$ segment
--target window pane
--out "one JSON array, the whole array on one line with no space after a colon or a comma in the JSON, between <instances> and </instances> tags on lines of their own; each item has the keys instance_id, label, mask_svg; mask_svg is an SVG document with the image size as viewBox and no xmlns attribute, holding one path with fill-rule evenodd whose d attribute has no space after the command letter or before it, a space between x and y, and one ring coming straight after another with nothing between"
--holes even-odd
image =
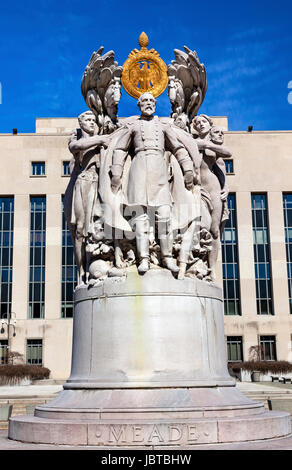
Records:
<instances>
[{"instance_id":1,"label":"window pane","mask_svg":"<svg viewBox=\"0 0 292 470\"><path fill-rule=\"evenodd\" d=\"M63 165L63 174L64 176L68 176L70 175L69 162L65 162L64 160Z\"/></svg>"},{"instance_id":2,"label":"window pane","mask_svg":"<svg viewBox=\"0 0 292 470\"><path fill-rule=\"evenodd\" d=\"M1 288L0 297L0 317L7 315L8 312L11 312L12 286L12 273L13 251L13 246L14 212L14 198L8 196L6 197L0 197L0 273L1 283L0 290Z\"/></svg>"},{"instance_id":3,"label":"window pane","mask_svg":"<svg viewBox=\"0 0 292 470\"><path fill-rule=\"evenodd\" d=\"M292 255L292 194L283 194L283 204L285 231L285 244L286 248L287 268L288 285L289 293L289 311L291 315L292 313Z\"/></svg>"},{"instance_id":4,"label":"window pane","mask_svg":"<svg viewBox=\"0 0 292 470\"><path fill-rule=\"evenodd\" d=\"M77 278L77 269L75 261L74 251L71 238L64 215L64 208L62 214L62 291L61 310L61 314L63 318L72 318L73 314L73 298L74 288L76 284ZM63 197L62 199L62 208L63 206Z\"/></svg>"},{"instance_id":5,"label":"window pane","mask_svg":"<svg viewBox=\"0 0 292 470\"><path fill-rule=\"evenodd\" d=\"M233 165L233 161L232 159L228 160L230 159L226 160L224 160L226 172L227 174L229 173L233 173L234 171Z\"/></svg>"},{"instance_id":6,"label":"window pane","mask_svg":"<svg viewBox=\"0 0 292 470\"><path fill-rule=\"evenodd\" d=\"M236 203L235 194L229 194L228 199L228 208L230 212L229 220L225 226L222 236L222 265L223 279L224 301L224 311L226 315L240 315L241 313L240 302L239 281L238 257L237 234L236 209Z\"/></svg>"},{"instance_id":7,"label":"window pane","mask_svg":"<svg viewBox=\"0 0 292 470\"><path fill-rule=\"evenodd\" d=\"M45 162L32 162L32 175L37 176L41 176L45 175Z\"/></svg>"},{"instance_id":8,"label":"window pane","mask_svg":"<svg viewBox=\"0 0 292 470\"><path fill-rule=\"evenodd\" d=\"M27 362L28 364L37 365L42 365L42 340L40 339L28 339L27 342Z\"/></svg>"},{"instance_id":9,"label":"window pane","mask_svg":"<svg viewBox=\"0 0 292 470\"><path fill-rule=\"evenodd\" d=\"M31 197L30 231L30 275L29 280L30 284L29 293L29 318L44 318L45 279L45 254L46 232L46 200L45 196L38 196L36 197Z\"/></svg>"},{"instance_id":10,"label":"window pane","mask_svg":"<svg viewBox=\"0 0 292 470\"><path fill-rule=\"evenodd\" d=\"M261 336L260 338L260 342L262 350L262 360L276 360L276 341L275 336Z\"/></svg>"},{"instance_id":11,"label":"window pane","mask_svg":"<svg viewBox=\"0 0 292 470\"><path fill-rule=\"evenodd\" d=\"M273 314L272 289L270 255L269 244L268 217L266 194L252 194L251 198L252 206L253 235L254 241L254 254L255 272L256 284L257 306L257 314Z\"/></svg>"},{"instance_id":12,"label":"window pane","mask_svg":"<svg viewBox=\"0 0 292 470\"><path fill-rule=\"evenodd\" d=\"M227 337L227 342L228 360L231 361L241 361L243 360L242 347L242 337L240 336L230 336L232 337Z\"/></svg>"}]
</instances>

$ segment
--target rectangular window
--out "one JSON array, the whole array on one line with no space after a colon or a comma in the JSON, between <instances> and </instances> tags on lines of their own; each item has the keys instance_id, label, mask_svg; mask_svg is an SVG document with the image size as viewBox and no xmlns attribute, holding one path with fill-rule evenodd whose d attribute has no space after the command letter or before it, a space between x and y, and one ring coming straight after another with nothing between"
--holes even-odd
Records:
<instances>
[{"instance_id":1,"label":"rectangular window","mask_svg":"<svg viewBox=\"0 0 292 470\"><path fill-rule=\"evenodd\" d=\"M266 361L275 361L277 360L276 349L276 341L275 336L260 336L261 354L261 360Z\"/></svg>"},{"instance_id":2,"label":"rectangular window","mask_svg":"<svg viewBox=\"0 0 292 470\"><path fill-rule=\"evenodd\" d=\"M224 159L226 174L232 174L234 173L234 169L233 160L231 159L226 159L225 161Z\"/></svg>"},{"instance_id":3,"label":"rectangular window","mask_svg":"<svg viewBox=\"0 0 292 470\"><path fill-rule=\"evenodd\" d=\"M0 197L0 274L1 278L0 289L0 318L7 318L7 314L11 312L12 290L12 280L13 258L13 239L14 217L14 197Z\"/></svg>"},{"instance_id":4,"label":"rectangular window","mask_svg":"<svg viewBox=\"0 0 292 470\"><path fill-rule=\"evenodd\" d=\"M252 206L252 215L254 247L255 278L256 284L257 313L260 315L274 314L272 294L271 268L270 255L270 247L268 222L267 199L266 194L252 194L251 198Z\"/></svg>"},{"instance_id":5,"label":"rectangular window","mask_svg":"<svg viewBox=\"0 0 292 470\"><path fill-rule=\"evenodd\" d=\"M63 161L63 170L62 175L65 176L70 176L70 162L68 161Z\"/></svg>"},{"instance_id":6,"label":"rectangular window","mask_svg":"<svg viewBox=\"0 0 292 470\"><path fill-rule=\"evenodd\" d=\"M32 162L32 176L45 176L45 162Z\"/></svg>"},{"instance_id":7,"label":"rectangular window","mask_svg":"<svg viewBox=\"0 0 292 470\"><path fill-rule=\"evenodd\" d=\"M228 336L227 339L227 351L228 361L243 361L243 353L242 340L242 336Z\"/></svg>"},{"instance_id":8,"label":"rectangular window","mask_svg":"<svg viewBox=\"0 0 292 470\"><path fill-rule=\"evenodd\" d=\"M285 239L286 250L287 264L287 270L288 282L289 296L290 314L292 314L292 193L288 194L283 194L283 203L284 217Z\"/></svg>"},{"instance_id":9,"label":"rectangular window","mask_svg":"<svg viewBox=\"0 0 292 470\"><path fill-rule=\"evenodd\" d=\"M75 261L74 250L69 229L68 229L64 214L64 209L63 196L62 199L62 295L61 314L63 318L73 318L73 295L77 280L77 267Z\"/></svg>"},{"instance_id":10,"label":"rectangular window","mask_svg":"<svg viewBox=\"0 0 292 470\"><path fill-rule=\"evenodd\" d=\"M44 196L30 197L30 254L29 277L29 318L44 318L45 285L45 260L46 238L46 197Z\"/></svg>"},{"instance_id":11,"label":"rectangular window","mask_svg":"<svg viewBox=\"0 0 292 470\"><path fill-rule=\"evenodd\" d=\"M27 339L27 351L26 360L27 364L36 365L42 366L42 339Z\"/></svg>"},{"instance_id":12,"label":"rectangular window","mask_svg":"<svg viewBox=\"0 0 292 470\"><path fill-rule=\"evenodd\" d=\"M237 231L236 208L236 201L235 194L229 194L228 199L228 207L230 212L229 219L226 223L222 236L222 262L223 278L224 300L224 311L225 315L241 315L240 294L239 269L238 262L238 250Z\"/></svg>"},{"instance_id":13,"label":"rectangular window","mask_svg":"<svg viewBox=\"0 0 292 470\"><path fill-rule=\"evenodd\" d=\"M3 364L7 364L8 362L8 340L0 340L0 365Z\"/></svg>"}]
</instances>

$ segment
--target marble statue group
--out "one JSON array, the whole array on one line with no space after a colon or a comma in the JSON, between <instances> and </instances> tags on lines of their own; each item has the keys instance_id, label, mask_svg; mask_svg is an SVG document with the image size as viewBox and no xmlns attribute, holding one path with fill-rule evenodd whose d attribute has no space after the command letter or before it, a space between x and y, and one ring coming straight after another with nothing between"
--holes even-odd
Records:
<instances>
[{"instance_id":1,"label":"marble statue group","mask_svg":"<svg viewBox=\"0 0 292 470\"><path fill-rule=\"evenodd\" d=\"M231 153L224 145L224 132L222 128L214 125L210 116L197 114L206 94L207 84L205 68L199 61L196 52L185 47L185 51L175 50L175 60L167 67L154 49L147 50L148 38L143 32L138 40L142 49L132 51L123 67L117 65L113 50L103 55L103 47L93 54L83 76L81 90L89 109L78 117L79 127L72 133L69 142L69 149L73 156L70 165L71 179L65 194L64 207L65 215L74 245L78 274L78 285L96 285L108 277L122 278L126 276L129 269L136 269L141 276L151 269L167 269L177 278L192 277L211 282L215 280L215 267L222 230L228 217L227 199L228 191L226 184L224 159L231 158ZM122 84L129 93L136 97L140 115L121 118L117 116ZM170 118L155 116L156 98L163 90L167 85L172 111Z\"/></svg>"}]
</instances>

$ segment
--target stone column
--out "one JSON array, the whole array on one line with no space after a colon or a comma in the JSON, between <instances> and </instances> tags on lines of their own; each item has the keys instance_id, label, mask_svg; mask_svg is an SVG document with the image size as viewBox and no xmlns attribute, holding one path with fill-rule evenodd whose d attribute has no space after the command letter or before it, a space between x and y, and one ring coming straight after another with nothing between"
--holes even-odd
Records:
<instances>
[{"instance_id":1,"label":"stone column","mask_svg":"<svg viewBox=\"0 0 292 470\"><path fill-rule=\"evenodd\" d=\"M287 353L289 349L291 325L292 321L289 306L288 281L287 276L287 261L285 243L284 218L283 213L283 199L282 192L268 192L268 199L269 222L270 240L271 266L274 312L272 330L270 334L275 334L276 338L277 352L277 360L287 360Z\"/></svg>"},{"instance_id":2,"label":"stone column","mask_svg":"<svg viewBox=\"0 0 292 470\"><path fill-rule=\"evenodd\" d=\"M62 243L62 213L61 198L59 194L47 194L46 227L46 279L45 302L45 319L59 319L61 316L61 283ZM59 286L58 290L55 286Z\"/></svg>"},{"instance_id":3,"label":"stone column","mask_svg":"<svg viewBox=\"0 0 292 470\"><path fill-rule=\"evenodd\" d=\"M28 299L29 293L28 289L29 277L29 270L30 220L30 203L28 194L16 194L14 197L14 223L13 246L13 263L12 286L12 305L11 309L16 315L16 336L12 337L12 331L10 334L10 350L19 352L25 356L25 343L24 338L26 334L28 314Z\"/></svg>"}]
</instances>

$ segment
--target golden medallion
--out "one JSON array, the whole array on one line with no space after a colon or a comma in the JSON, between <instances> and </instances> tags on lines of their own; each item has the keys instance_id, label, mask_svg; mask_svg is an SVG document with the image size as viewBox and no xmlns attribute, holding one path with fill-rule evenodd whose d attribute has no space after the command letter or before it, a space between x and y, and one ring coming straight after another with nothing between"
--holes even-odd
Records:
<instances>
[{"instance_id":1,"label":"golden medallion","mask_svg":"<svg viewBox=\"0 0 292 470\"><path fill-rule=\"evenodd\" d=\"M150 92L155 97L161 95L167 86L168 80L167 67L157 51L153 49L149 50L147 48L149 41L147 36L143 31L139 38L140 51L136 48L130 53L128 58L123 65L123 70L121 80L123 86L126 92L131 96L137 99L145 92Z\"/></svg>"}]
</instances>

